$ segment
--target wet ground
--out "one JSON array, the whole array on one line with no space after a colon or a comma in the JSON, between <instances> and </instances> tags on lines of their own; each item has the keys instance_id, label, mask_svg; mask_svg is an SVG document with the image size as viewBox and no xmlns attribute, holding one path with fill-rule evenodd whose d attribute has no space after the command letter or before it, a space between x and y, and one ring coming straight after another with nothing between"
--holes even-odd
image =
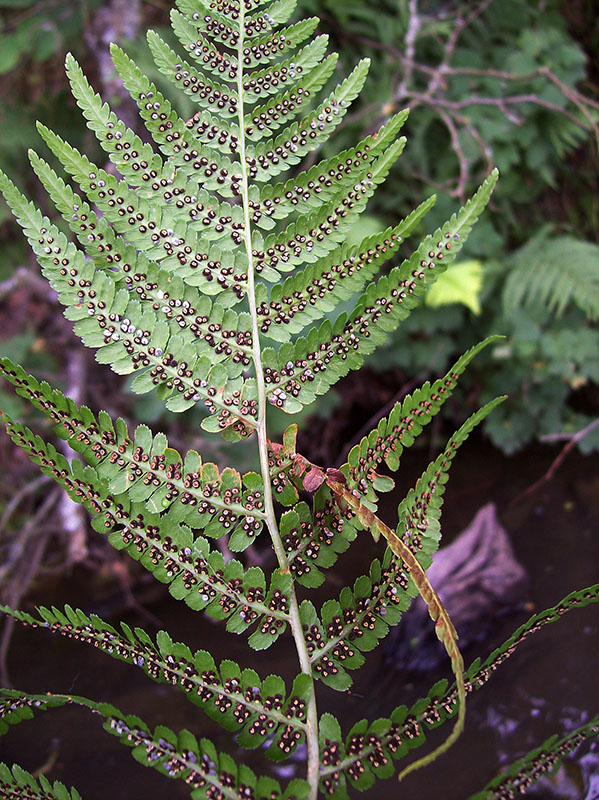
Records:
<instances>
[{"instance_id":1,"label":"wet ground","mask_svg":"<svg viewBox=\"0 0 599 800\"><path fill-rule=\"evenodd\" d=\"M394 780L378 784L363 797L466 800L511 760L543 742L553 731L569 731L599 711L599 609L592 606L573 612L527 641L481 691L470 697L466 732L460 741L435 764L408 777L399 788ZM449 539L463 529L482 505L494 500L518 557L530 573L530 603L538 610L554 604L570 591L599 581L599 458L571 453L555 478L535 491L513 502L545 472L559 451L539 446L510 461L476 439L464 446L455 461L446 496L443 518L444 535ZM83 646L37 631L17 630L9 662L14 685L32 691L71 692L110 702L127 713L136 713L152 725L163 723L214 738L218 748L233 752L231 738L170 687L156 685L130 667ZM21 724L0 741L0 760L35 771L47 765L47 776L76 786L85 800L145 800L175 800L188 796L187 790L141 766L83 710L63 709L42 714L36 721ZM318 708L338 714L345 731L360 717L385 716L394 706L420 698L441 675L405 676L385 667L380 647L357 675L352 695L323 690ZM241 640L224 633L220 627L167 598L150 609L175 639L184 640L192 647L210 649L217 658L231 657L266 674L271 670L292 676L296 661L288 648L278 645L263 653L247 651ZM599 748L587 743L574 756L551 784L546 781L527 797L593 800L599 799ZM338 562L320 596L335 596L341 583L364 571L367 556L374 556L374 544L365 536ZM47 604L68 602L95 611L85 575L62 582L51 597L35 598ZM486 654L531 614L523 610L499 621L487 640L469 648L464 655L466 663ZM426 463L426 453L414 453L403 465L400 489L408 489ZM127 622L151 628L147 621L127 615ZM397 497L381 513L391 523L393 506ZM250 763L263 772L262 760L252 753Z\"/></svg>"}]
</instances>

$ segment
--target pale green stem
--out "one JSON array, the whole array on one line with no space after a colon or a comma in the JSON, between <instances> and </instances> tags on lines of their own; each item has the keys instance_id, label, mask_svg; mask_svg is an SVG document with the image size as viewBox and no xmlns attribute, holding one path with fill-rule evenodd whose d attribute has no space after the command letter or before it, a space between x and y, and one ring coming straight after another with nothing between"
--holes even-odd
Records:
<instances>
[{"instance_id":1,"label":"pale green stem","mask_svg":"<svg viewBox=\"0 0 599 800\"><path fill-rule=\"evenodd\" d=\"M257 432L261 470L264 481L264 501L267 525L280 568L289 573L289 562L282 542L274 509L272 489L269 467L267 427L266 420L267 399L261 355L260 334L256 307L253 250L250 222L249 191L246 156L244 112L243 63L245 3L240 1L237 81L239 138L239 152L241 172L240 192L242 197L244 220L244 234L248 263L247 297L252 321L252 355L256 377L258 401ZM310 785L309 800L316 800L318 793L319 769L318 721L314 683L312 685L307 711L307 779ZM300 618L295 586L292 580L289 602L290 624L302 672L312 676L312 668Z\"/></svg>"}]
</instances>

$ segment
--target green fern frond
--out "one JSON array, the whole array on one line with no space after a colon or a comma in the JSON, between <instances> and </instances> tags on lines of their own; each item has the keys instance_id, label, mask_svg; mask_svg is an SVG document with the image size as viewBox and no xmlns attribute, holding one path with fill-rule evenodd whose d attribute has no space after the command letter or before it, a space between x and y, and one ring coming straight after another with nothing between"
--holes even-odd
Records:
<instances>
[{"instance_id":1,"label":"green fern frond","mask_svg":"<svg viewBox=\"0 0 599 800\"><path fill-rule=\"evenodd\" d=\"M4 689L0 693L0 735L6 732L8 726L17 724L39 712L67 705L73 705L86 708L103 720L102 724L105 731L118 738L121 744L133 749L132 756L143 765L157 770L168 777L184 781L192 790L196 798L212 798L216 790L222 797L238 800L244 791L256 792L258 796L263 792L291 800L300 800L307 796L308 787L304 781L296 780L291 782L286 791L282 790L279 783L272 778L256 776L254 772L244 765L238 766L232 757L225 753L218 752L210 740L203 738L198 741L194 735L186 730L176 733L162 724L153 730L137 716L126 715L108 703L97 703L86 698L70 695L38 695Z\"/></svg>"},{"instance_id":2,"label":"green fern frond","mask_svg":"<svg viewBox=\"0 0 599 800\"><path fill-rule=\"evenodd\" d=\"M569 236L552 236L550 229L546 229L514 254L511 259L511 268L503 288L503 305L506 312L511 313L522 307L540 303L559 317L572 302L577 306L593 321L599 320L599 245Z\"/></svg>"},{"instance_id":3,"label":"green fern frond","mask_svg":"<svg viewBox=\"0 0 599 800\"><path fill-rule=\"evenodd\" d=\"M482 791L472 796L469 800L508 800L513 797L515 792L524 793L540 779L545 774L554 772L564 758L574 751L581 743L587 739L599 736L599 714L590 720L572 731L562 738L557 734L552 735L539 747L532 750L509 766L507 771L503 772L485 786Z\"/></svg>"},{"instance_id":4,"label":"green fern frond","mask_svg":"<svg viewBox=\"0 0 599 800\"><path fill-rule=\"evenodd\" d=\"M334 689L345 690L352 683L347 671L361 667L365 660L362 653L371 651L400 620L404 612L419 593L419 589L408 568L387 547L382 564L376 559L372 562L369 573L358 578L352 587L343 587L338 600L327 600L318 614L310 601L304 601L300 608L303 624L309 628L308 645L314 674ZM425 471L414 488L399 505L397 535L412 551L424 568L428 568L440 542L439 519L447 473L458 447L464 443L470 433L504 398L497 398L471 416L451 438L445 450ZM288 524L298 530L299 514L288 511L282 522L282 531L286 531ZM352 518L351 525L363 528L367 527L358 513Z\"/></svg>"},{"instance_id":5,"label":"green fern frond","mask_svg":"<svg viewBox=\"0 0 599 800\"><path fill-rule=\"evenodd\" d=\"M190 187L217 190L222 197L232 197L237 193L234 189L236 182L230 175L239 168L229 157L237 152L238 136L230 132L219 149L209 139L203 140L192 123L187 123L174 110L170 102L143 73L131 58L116 45L112 45L111 53L115 68L127 90L138 106L140 115L153 139L167 159L170 174L161 180L149 173L149 190L155 192L170 193L171 181L175 175L189 182ZM217 120L209 115L210 128Z\"/></svg>"},{"instance_id":6,"label":"green fern frond","mask_svg":"<svg viewBox=\"0 0 599 800\"><path fill-rule=\"evenodd\" d=\"M81 407L4 358L0 371L57 428L56 432L89 463L67 458L30 430L5 416L7 433L26 455L92 515L91 527L142 565L180 601L223 622L228 632L247 633L250 647L264 650L290 629L302 671L289 689L278 675L261 679L255 672L172 641L164 631L154 640L141 629L117 628L73 608L39 608L38 616L5 609L12 618L87 642L142 670L154 680L176 685L247 747L264 746L270 759L285 760L305 738L308 782L294 781L284 791L272 778L259 778L205 741L161 727L153 732L138 719L83 698L5 692L1 728L50 707L76 703L104 716L107 729L133 748L135 758L187 783L194 797L316 799L319 780L326 791L344 780L345 764L329 775L329 765L339 766L341 732L333 716L316 714L314 677L342 690L351 684L350 673L398 621L414 596L421 593L449 654L458 687L460 711L453 733L426 761L448 747L462 729L464 710L463 665L449 618L422 569L439 543L438 522L443 487L454 450L495 404L490 403L464 425L399 508L397 534L372 515L378 493L391 485L374 472L382 459L396 469L400 452L433 416L480 345L461 358L449 374L406 399L351 454L344 472L313 465L295 451L296 426L289 426L280 444L268 440L267 403L297 413L383 343L451 262L489 199L497 176L493 172L469 203L382 278L377 276L435 201L431 198L396 225L350 246L346 240L379 184L387 179L406 142L399 135L408 111L399 112L358 143L303 170L290 170L332 137L364 85L370 61L360 61L348 77L328 88L338 57L326 54L327 36L315 36L317 19L292 22L296 0L178 0L170 18L184 56L154 32L147 39L158 70L197 106L191 119L182 119L166 96L118 46L111 49L114 66L137 107L151 139L128 127L93 88L72 55L65 62L74 98L112 166L99 165L41 124L38 131L64 169L67 181L37 154L30 153L31 166L69 229L68 236L0 174L0 185L77 334L115 373L134 374L132 389L156 394L174 413L201 404L208 410L201 426L232 441L255 434L261 475L205 463L196 451L180 454L142 424L130 433L124 421ZM392 546L352 585L317 610L308 599L298 605L297 584L310 589L323 584L326 572L363 529L384 534ZM228 550L239 553L252 544L267 527L278 563L270 573L223 556L209 541L226 535ZM364 746L374 746L370 774L392 774L372 734ZM357 297L353 312L339 316L339 305ZM262 335L281 346L264 349Z\"/></svg>"},{"instance_id":7,"label":"green fern frond","mask_svg":"<svg viewBox=\"0 0 599 800\"><path fill-rule=\"evenodd\" d=\"M0 762L0 789L2 796L6 800L81 800L80 794L74 789L69 790L61 783L57 781L53 784L42 774L37 779L17 765L13 765L12 769Z\"/></svg>"},{"instance_id":8,"label":"green fern frond","mask_svg":"<svg viewBox=\"0 0 599 800\"><path fill-rule=\"evenodd\" d=\"M340 593L339 600L327 600L318 614L310 600L303 601L300 610L303 623L308 626L308 644L315 677L319 678L327 685L339 691L345 691L353 682L347 671L360 668L366 662L363 654L372 651L389 631L390 627L397 624L417 593L413 586L408 587L408 577L390 550L386 550L382 564L375 558L370 567L369 574L357 578L352 588L346 586Z\"/></svg>"},{"instance_id":9,"label":"green fern frond","mask_svg":"<svg viewBox=\"0 0 599 800\"><path fill-rule=\"evenodd\" d=\"M376 428L362 438L360 442L348 453L347 476L350 486L355 487L370 500L373 500L370 473L376 470L383 461L393 471L397 471L403 449L412 445L416 438L451 395L459 377L473 358L485 347L501 338L497 336L491 336L474 346L459 358L446 375L431 383L427 381L419 388L394 405L388 417L381 419Z\"/></svg>"},{"instance_id":10,"label":"green fern frond","mask_svg":"<svg viewBox=\"0 0 599 800\"><path fill-rule=\"evenodd\" d=\"M193 535L191 529L181 524L176 509L161 515L146 510L142 503L131 503L128 493L113 495L91 467L84 468L77 459L70 466L65 457L26 428L4 415L7 433L39 468L63 487L74 501L80 503L93 515L92 528L107 536L114 549L125 550L159 581L168 585L169 593L195 610L203 610L214 619L226 621L226 630L239 634L254 628L247 642L255 649L266 649L285 632L290 619L288 612L291 580L287 573L280 570L273 571L268 589L263 571L255 566L245 571L241 563L232 559L226 563L220 551L211 549L207 539ZM253 540L242 526L231 538L232 546L242 550Z\"/></svg>"},{"instance_id":11,"label":"green fern frond","mask_svg":"<svg viewBox=\"0 0 599 800\"><path fill-rule=\"evenodd\" d=\"M486 205L497 179L495 171L458 214L454 216L432 235L427 236L412 256L368 288L358 300L351 315L341 315L333 324L326 320L319 329L313 328L307 337L297 339L293 345L283 344L277 352L266 348L263 353L268 398L271 403L289 413L295 413L324 393L350 370L360 368L364 358L387 340L388 336L421 300L426 290L455 258L474 223Z\"/></svg>"},{"instance_id":12,"label":"green fern frond","mask_svg":"<svg viewBox=\"0 0 599 800\"><path fill-rule=\"evenodd\" d=\"M205 650L193 652L183 643L173 642L167 632L159 631L155 641L141 628L133 629L121 622L121 632L94 614L88 616L80 610L38 607L38 617L0 605L1 611L22 623L36 628L43 627L72 639L92 645L111 656L139 668L155 682L175 686L185 692L189 700L226 729L237 733L237 741L241 746L254 748L263 745L266 739L272 740L267 755L284 757L292 752L305 736L305 712L310 678L306 675L297 675L288 697L284 681L277 674L261 679L253 669L241 669L234 661L226 660L217 665L210 653Z\"/></svg>"},{"instance_id":13,"label":"green fern frond","mask_svg":"<svg viewBox=\"0 0 599 800\"><path fill-rule=\"evenodd\" d=\"M340 735L333 740L335 747L335 762L323 766L321 785L324 792L343 798L349 798L346 789L347 785L358 790L369 788L382 773L387 777L395 773L394 762L405 757L414 749L424 745L428 731L436 728L455 715L457 708L457 696L455 685L448 690L448 681L444 678L433 686L426 697L415 702L409 709L404 705L398 706L389 717L370 722L364 719L355 724L343 740ZM480 689L499 666L510 657L523 641L546 625L554 622L570 610L599 602L599 583L571 593L555 606L534 615L481 664L478 658L465 672L466 691L470 692ZM485 794L476 796L476 800L486 799Z\"/></svg>"}]
</instances>

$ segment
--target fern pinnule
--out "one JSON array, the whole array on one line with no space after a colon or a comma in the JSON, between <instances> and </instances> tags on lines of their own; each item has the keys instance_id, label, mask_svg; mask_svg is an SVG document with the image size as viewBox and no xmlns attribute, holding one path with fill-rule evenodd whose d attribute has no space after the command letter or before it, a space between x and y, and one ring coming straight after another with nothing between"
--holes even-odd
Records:
<instances>
[{"instance_id":1,"label":"fern pinnule","mask_svg":"<svg viewBox=\"0 0 599 800\"><path fill-rule=\"evenodd\" d=\"M17 765L13 765L12 769L0 762L0 788L3 797L12 800L81 800L80 794L74 789L69 790L62 783L57 781L52 784L43 774L35 777Z\"/></svg>"},{"instance_id":2,"label":"fern pinnule","mask_svg":"<svg viewBox=\"0 0 599 800\"><path fill-rule=\"evenodd\" d=\"M347 474L348 484L364 492L368 499L375 500L374 496L369 496L369 478L383 461L392 472L397 471L401 454L404 448L411 446L423 429L440 410L443 404L450 398L460 376L473 358L486 346L502 338L498 336L491 336L474 346L459 358L444 376L431 383L427 381L419 388L394 405L388 416L380 420L375 428L350 450L347 460Z\"/></svg>"}]
</instances>

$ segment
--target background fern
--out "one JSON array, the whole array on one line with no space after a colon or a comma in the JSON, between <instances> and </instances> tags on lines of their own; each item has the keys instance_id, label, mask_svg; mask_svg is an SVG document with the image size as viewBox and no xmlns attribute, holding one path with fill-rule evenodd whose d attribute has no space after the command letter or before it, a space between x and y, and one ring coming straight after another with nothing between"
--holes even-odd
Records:
<instances>
[{"instance_id":1,"label":"background fern","mask_svg":"<svg viewBox=\"0 0 599 800\"><path fill-rule=\"evenodd\" d=\"M157 69L198 108L189 120L118 46L112 48L114 66L137 105L155 148L119 118L90 85L74 57L67 56L66 69L74 97L112 165L101 166L41 123L37 129L77 192L39 155L30 152L32 167L63 220L59 225L43 214L3 172L0 187L77 335L117 374L134 374L133 391L154 393L172 413L203 405L203 428L232 442L253 437L261 472L221 469L192 449L183 454L170 447L165 435L83 407L5 358L0 370L19 395L40 410L82 460L68 458L25 426L4 415L8 435L34 462L92 515L93 525L193 610L203 610L261 651L290 631L300 666L290 689L277 674L263 678L252 670L173 641L165 631L153 638L142 628L116 627L74 608L38 608L38 616L4 608L12 618L87 642L143 670L152 680L176 684L247 749L264 746L268 759L285 760L306 743L307 777L282 786L267 774L259 775L188 731L155 728L113 706L77 696L2 690L2 732L39 712L69 704L87 707L142 763L188 786L192 797L314 799L319 792L341 798L395 772L395 762L425 740L422 727L400 706L385 720L359 722L350 732L348 753L338 721L328 713L317 715L315 681L343 691L352 684L350 673L402 617L412 598L422 594L451 659L457 686L425 722L431 728L455 714L455 727L443 745L414 763L422 765L444 750L462 728L465 697L477 668L465 674L453 626L424 573L440 541L439 518L446 476L457 448L503 397L489 402L465 422L399 505L395 531L376 518L378 495L394 483L374 471L383 460L395 471L401 453L440 409L468 363L493 337L467 352L447 375L405 398L353 449L341 470L313 464L296 451L296 425L289 426L280 442L271 440L266 422L269 405L293 415L310 405L384 343L453 261L489 200L498 175L493 171L469 201L396 264L379 272L435 201L427 200L399 224L354 245L345 240L404 148L405 111L394 114L359 144L280 181L337 130L364 86L370 62L362 60L344 81L329 87L336 60L326 54L327 37L311 38L318 21L291 22L295 0L224 2L178 0L171 19L185 59L155 32L147 36ZM363 528L384 535L390 545L355 582L318 608L308 599L298 601L297 586L311 589ZM224 556L211 540L225 538L230 551L242 552L268 531L278 566L269 573ZM15 769L0 774L12 797L77 797ZM597 600L596 587L576 593L567 603L583 605ZM437 685L422 710L448 688Z\"/></svg>"},{"instance_id":2,"label":"background fern","mask_svg":"<svg viewBox=\"0 0 599 800\"><path fill-rule=\"evenodd\" d=\"M525 305L530 306L540 302L560 317L571 303L577 306L592 322L599 318L599 245L583 241L571 236L554 236L548 227L512 256L512 268L503 289L503 301L506 312L510 313Z\"/></svg>"}]
</instances>

